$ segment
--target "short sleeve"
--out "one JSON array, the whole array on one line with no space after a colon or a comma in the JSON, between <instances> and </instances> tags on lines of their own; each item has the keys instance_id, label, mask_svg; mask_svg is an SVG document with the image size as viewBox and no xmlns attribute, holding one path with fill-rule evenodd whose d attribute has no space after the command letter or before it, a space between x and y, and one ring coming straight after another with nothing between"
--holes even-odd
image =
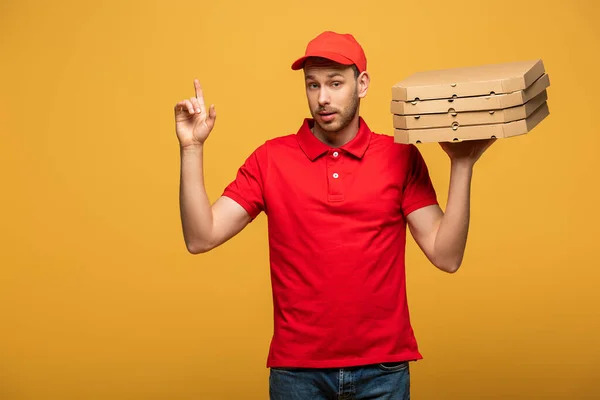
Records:
<instances>
[{"instance_id":1,"label":"short sleeve","mask_svg":"<svg viewBox=\"0 0 600 400\"><path fill-rule=\"evenodd\" d=\"M223 195L230 198L242 206L248 213L253 220L260 214L260 212L265 210L264 191L264 183L265 179L264 172L267 163L266 152L266 145L263 144L249 156L238 170L235 178L224 190Z\"/></svg>"},{"instance_id":2,"label":"short sleeve","mask_svg":"<svg viewBox=\"0 0 600 400\"><path fill-rule=\"evenodd\" d=\"M416 146L411 144L410 147L407 168L407 174L403 192L401 208L404 216L408 216L412 212L420 208L431 205L438 204L437 196L429 175L427 166L420 152Z\"/></svg>"}]
</instances>

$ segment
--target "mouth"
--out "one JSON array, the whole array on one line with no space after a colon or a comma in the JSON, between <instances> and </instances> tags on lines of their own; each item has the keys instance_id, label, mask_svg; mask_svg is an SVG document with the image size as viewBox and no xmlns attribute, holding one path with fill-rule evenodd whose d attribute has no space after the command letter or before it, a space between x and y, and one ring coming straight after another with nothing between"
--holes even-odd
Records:
<instances>
[{"instance_id":1,"label":"mouth","mask_svg":"<svg viewBox=\"0 0 600 400\"><path fill-rule=\"evenodd\" d=\"M318 114L323 121L330 121L334 119L336 114L336 112L319 112Z\"/></svg>"}]
</instances>

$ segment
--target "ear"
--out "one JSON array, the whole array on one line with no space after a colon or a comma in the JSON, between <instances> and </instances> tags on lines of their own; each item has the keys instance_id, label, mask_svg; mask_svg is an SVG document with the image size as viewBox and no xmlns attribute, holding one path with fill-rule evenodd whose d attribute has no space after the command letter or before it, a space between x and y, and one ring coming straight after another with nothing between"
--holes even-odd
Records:
<instances>
[{"instance_id":1,"label":"ear","mask_svg":"<svg viewBox=\"0 0 600 400\"><path fill-rule=\"evenodd\" d=\"M359 98L364 98L367 94L368 89L370 82L370 78L369 74L365 71L363 71L359 76L357 79L358 94Z\"/></svg>"}]
</instances>

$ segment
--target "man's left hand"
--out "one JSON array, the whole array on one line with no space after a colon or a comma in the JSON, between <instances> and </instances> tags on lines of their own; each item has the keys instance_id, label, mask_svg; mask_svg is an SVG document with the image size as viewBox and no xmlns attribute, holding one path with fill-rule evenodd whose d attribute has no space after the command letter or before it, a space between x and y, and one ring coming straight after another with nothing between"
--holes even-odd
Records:
<instances>
[{"instance_id":1,"label":"man's left hand","mask_svg":"<svg viewBox=\"0 0 600 400\"><path fill-rule=\"evenodd\" d=\"M452 162L458 162L473 165L481 156L497 139L492 139L468 140L460 142L440 142L440 145L444 151L448 154Z\"/></svg>"}]
</instances>

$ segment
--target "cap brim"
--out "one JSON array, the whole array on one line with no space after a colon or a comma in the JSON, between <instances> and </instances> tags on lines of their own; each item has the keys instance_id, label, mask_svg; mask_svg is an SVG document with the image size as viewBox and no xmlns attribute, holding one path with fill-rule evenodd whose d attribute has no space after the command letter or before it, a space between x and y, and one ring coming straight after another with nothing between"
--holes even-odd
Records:
<instances>
[{"instance_id":1,"label":"cap brim","mask_svg":"<svg viewBox=\"0 0 600 400\"><path fill-rule=\"evenodd\" d=\"M303 68L305 63L308 58L314 57L318 57L328 59L337 63L344 65L353 65L354 63L353 61L339 54L331 52L318 52L320 53L315 53L303 56L294 62L291 66L292 70L298 70Z\"/></svg>"}]
</instances>

